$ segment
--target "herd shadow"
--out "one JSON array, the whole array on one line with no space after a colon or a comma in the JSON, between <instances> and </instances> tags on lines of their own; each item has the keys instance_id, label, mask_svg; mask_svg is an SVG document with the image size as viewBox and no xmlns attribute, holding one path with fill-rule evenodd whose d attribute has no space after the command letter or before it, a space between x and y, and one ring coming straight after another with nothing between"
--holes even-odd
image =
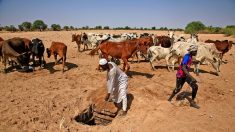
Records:
<instances>
[{"instance_id":1,"label":"herd shadow","mask_svg":"<svg viewBox=\"0 0 235 132\"><path fill-rule=\"evenodd\" d=\"M147 78L151 78L155 75L154 74L144 73L136 71L128 71L127 75L131 78L134 76L138 75L141 76L145 76Z\"/></svg>"},{"instance_id":2,"label":"herd shadow","mask_svg":"<svg viewBox=\"0 0 235 132\"><path fill-rule=\"evenodd\" d=\"M164 65L160 66L154 66L155 69L164 69L168 70L167 67L168 66L162 66Z\"/></svg>"},{"instance_id":3,"label":"herd shadow","mask_svg":"<svg viewBox=\"0 0 235 132\"><path fill-rule=\"evenodd\" d=\"M48 64L47 62L44 68L48 70L50 73L51 74L56 73L54 72L61 71L62 73L62 63L61 62L56 65L59 65L61 67L60 70L54 68L55 64L55 62L49 62ZM74 68L77 68L78 66L78 65L73 63L67 62L65 62L65 67L67 67L67 69L63 71L66 72Z\"/></svg>"}]
</instances>

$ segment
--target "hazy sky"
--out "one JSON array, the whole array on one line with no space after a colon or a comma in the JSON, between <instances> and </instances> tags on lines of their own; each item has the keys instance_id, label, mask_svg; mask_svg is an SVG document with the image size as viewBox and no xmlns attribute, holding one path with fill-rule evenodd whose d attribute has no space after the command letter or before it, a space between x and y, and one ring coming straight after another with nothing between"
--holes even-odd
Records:
<instances>
[{"instance_id":1,"label":"hazy sky","mask_svg":"<svg viewBox=\"0 0 235 132\"><path fill-rule=\"evenodd\" d=\"M41 19L50 27L51 24L70 25L77 27L88 26L93 27L98 25L105 26L116 27L120 26L122 27L126 26L135 27L149 27L156 26L157 28L161 27L176 28L184 28L190 21L200 21L209 26L218 26L222 27L228 25L235 25L235 0L0 0L0 22L1 26L10 25L18 25L25 21L33 22L34 20Z\"/></svg>"}]
</instances>

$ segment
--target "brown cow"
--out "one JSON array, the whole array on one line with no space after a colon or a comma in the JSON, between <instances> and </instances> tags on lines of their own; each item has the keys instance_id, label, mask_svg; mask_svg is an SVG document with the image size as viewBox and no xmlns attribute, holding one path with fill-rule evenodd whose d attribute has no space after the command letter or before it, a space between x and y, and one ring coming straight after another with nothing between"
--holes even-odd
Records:
<instances>
[{"instance_id":1,"label":"brown cow","mask_svg":"<svg viewBox=\"0 0 235 132\"><path fill-rule=\"evenodd\" d=\"M133 41L135 41L139 43L139 51L141 51L141 56L142 54L145 58L146 60L147 52L148 48L152 46L153 46L153 40L151 36L144 36L138 39L133 39ZM135 55L137 59L138 64L139 62L138 53L137 55L138 50L134 53L133 52L132 61L133 63L134 57Z\"/></svg>"},{"instance_id":2,"label":"brown cow","mask_svg":"<svg viewBox=\"0 0 235 132\"><path fill-rule=\"evenodd\" d=\"M233 42L231 41L225 40L221 41L217 40L216 41L210 40L206 40L205 43L214 43L216 47L217 50L221 52L222 52L222 54L221 59L222 59L224 54L226 53L231 49L232 45Z\"/></svg>"},{"instance_id":3,"label":"brown cow","mask_svg":"<svg viewBox=\"0 0 235 132\"><path fill-rule=\"evenodd\" d=\"M161 47L168 48L172 46L173 40L174 39L172 39L168 36L155 36L155 41L156 39L155 45L158 46L160 45Z\"/></svg>"},{"instance_id":4,"label":"brown cow","mask_svg":"<svg viewBox=\"0 0 235 132\"><path fill-rule=\"evenodd\" d=\"M0 37L0 42L4 41L4 39Z\"/></svg>"},{"instance_id":5,"label":"brown cow","mask_svg":"<svg viewBox=\"0 0 235 132\"><path fill-rule=\"evenodd\" d=\"M26 38L21 38L24 42L25 46L25 48L28 52L29 49L29 46L31 42L32 41ZM0 60L1 62L2 54L2 42L4 41L0 36ZM11 38L14 39L18 39L16 36L15 38ZM12 61L11 63L13 63Z\"/></svg>"},{"instance_id":6,"label":"brown cow","mask_svg":"<svg viewBox=\"0 0 235 132\"><path fill-rule=\"evenodd\" d=\"M75 41L78 47L78 48L77 52L81 52L80 49L81 44L83 44L83 41L82 41L84 38L84 41L87 40L87 35L85 34L84 36L77 34L78 35L74 34L72 36L72 42L74 42ZM85 43L84 42L84 47L83 51L84 51L86 47L88 50L88 45ZM82 37L83 37L83 38L82 38Z\"/></svg>"},{"instance_id":7,"label":"brown cow","mask_svg":"<svg viewBox=\"0 0 235 132\"><path fill-rule=\"evenodd\" d=\"M28 50L29 49L31 42L31 40L26 38L22 38L25 44L25 46Z\"/></svg>"},{"instance_id":8,"label":"brown cow","mask_svg":"<svg viewBox=\"0 0 235 132\"><path fill-rule=\"evenodd\" d=\"M6 40L2 42L2 53L5 66L4 70L6 73L6 62L10 60L7 59L15 60L13 61L16 62L22 66L28 66L29 64L29 50L25 48L25 44L22 38L11 38L13 39Z\"/></svg>"},{"instance_id":9,"label":"brown cow","mask_svg":"<svg viewBox=\"0 0 235 132\"><path fill-rule=\"evenodd\" d=\"M62 70L64 73L64 67L66 59L67 47L64 43L60 42L52 42L51 47L46 49L48 57L49 59L52 53L53 54L55 59L55 65L60 61L62 60L63 70ZM57 56L58 54L61 58L57 61Z\"/></svg>"},{"instance_id":10,"label":"brown cow","mask_svg":"<svg viewBox=\"0 0 235 132\"><path fill-rule=\"evenodd\" d=\"M128 72L130 68L129 63L128 65L128 60L133 54L134 53L138 50L143 53L147 52L147 48L143 48L148 44L151 44L147 42L148 39L144 38L146 39L140 39L142 40L136 39L132 40L128 40L121 42L110 42L106 40L102 42L101 43L101 44L89 53L92 56L94 56L96 52L100 49L102 53L102 57L106 58L108 61L108 57L109 55L113 57L114 58L118 59L122 59L124 63L123 67L123 71L125 71L126 66L127 68L126 72ZM99 70L99 65L98 68Z\"/></svg>"}]
</instances>

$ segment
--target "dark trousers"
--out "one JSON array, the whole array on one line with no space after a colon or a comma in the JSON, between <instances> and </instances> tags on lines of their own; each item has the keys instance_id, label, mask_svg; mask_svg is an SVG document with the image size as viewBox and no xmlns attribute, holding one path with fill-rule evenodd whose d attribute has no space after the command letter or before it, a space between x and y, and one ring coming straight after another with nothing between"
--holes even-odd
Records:
<instances>
[{"instance_id":1,"label":"dark trousers","mask_svg":"<svg viewBox=\"0 0 235 132\"><path fill-rule=\"evenodd\" d=\"M198 88L198 84L197 86L196 82L195 82L189 77L187 77L179 78L177 76L176 81L176 87L173 91L172 94L168 100L171 101L174 96L179 92L180 92L180 91L182 88L185 82L187 82L190 86L192 89L192 100L194 100L196 96Z\"/></svg>"}]
</instances>

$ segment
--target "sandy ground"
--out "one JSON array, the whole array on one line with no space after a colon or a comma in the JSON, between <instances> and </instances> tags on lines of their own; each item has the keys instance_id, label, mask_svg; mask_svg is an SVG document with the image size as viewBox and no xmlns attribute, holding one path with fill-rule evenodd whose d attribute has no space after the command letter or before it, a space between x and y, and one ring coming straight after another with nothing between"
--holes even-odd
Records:
<instances>
[{"instance_id":1,"label":"sandy ground","mask_svg":"<svg viewBox=\"0 0 235 132\"><path fill-rule=\"evenodd\" d=\"M5 39L16 37L25 37L31 39L37 37L43 40L45 47L49 47L52 41L58 41L63 42L68 46L67 61L66 65L68 70L64 73L60 71L61 65L54 66L54 59L45 57L47 62L47 68L39 70L39 69L32 73L21 73L14 70L6 74L0 73L0 131L83 131L178 131L201 131L222 131L235 132L235 50L235 46L223 57L228 63L221 65L221 76L216 76L213 74L214 70L211 66L201 65L202 73L198 76L193 75L198 81L199 88L196 100L201 109L190 108L187 100L181 101L174 101L170 104L167 100L175 86L175 72L167 72L164 61L156 62L157 70L152 71L149 62L144 62L131 64L128 92L130 97L128 114L124 117L116 117L110 125L104 126L94 126L82 125L76 122L73 118L91 103L95 103L100 106L106 107L105 103L103 99L106 93L105 72L100 72L95 70L98 63L98 56L90 57L87 51L77 54L77 48L76 44L71 42L71 37L72 33L79 33L84 31L62 31L60 32L34 32L12 33L0 33L0 36ZM199 39L203 41L207 39L219 40L223 40L227 39L235 42L235 38L225 37L221 34L199 34ZM107 31L103 30L99 31L88 31L90 32L105 32L113 33L134 32L132 31ZM187 91L191 91L191 89L186 83L181 92ZM152 31L148 32L166 35L168 32ZM107 107L111 107L112 104L108 103ZM4 65L0 65L1 70ZM135 31L139 33L144 31Z\"/></svg>"}]
</instances>

